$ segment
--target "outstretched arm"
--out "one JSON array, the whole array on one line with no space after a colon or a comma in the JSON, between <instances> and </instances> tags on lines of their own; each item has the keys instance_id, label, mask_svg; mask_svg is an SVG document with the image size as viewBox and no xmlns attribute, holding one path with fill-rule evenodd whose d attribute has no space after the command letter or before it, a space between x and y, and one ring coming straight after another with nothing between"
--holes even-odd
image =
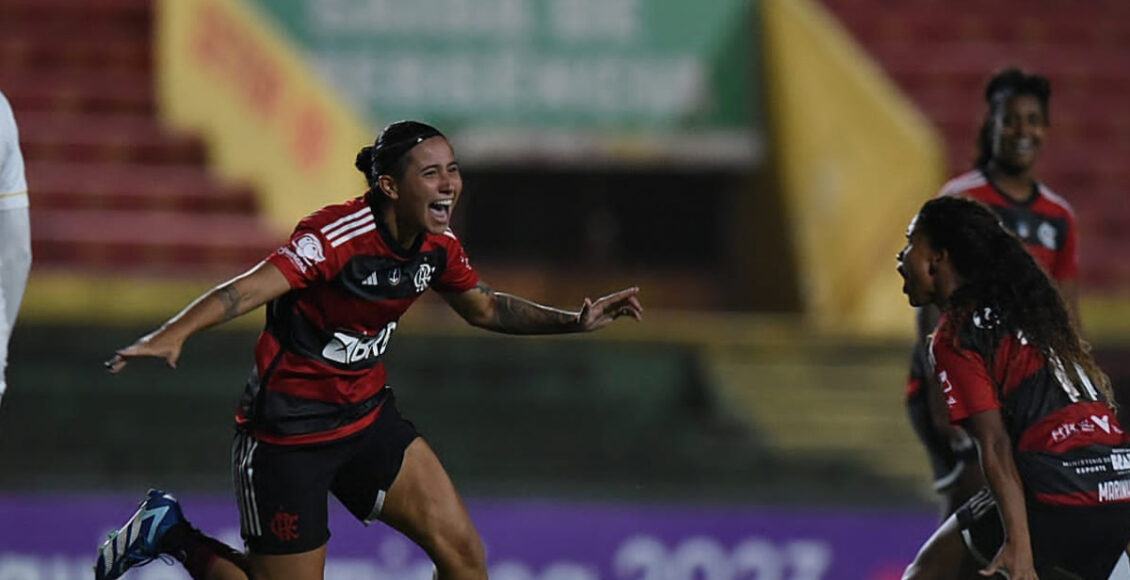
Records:
<instances>
[{"instance_id":1,"label":"outstretched arm","mask_svg":"<svg viewBox=\"0 0 1130 580\"><path fill-rule=\"evenodd\" d=\"M637 297L639 289L634 287L610 294L593 301L586 297L579 311L568 311L541 305L511 294L495 291L485 283L481 282L472 289L458 294L441 294L450 306L471 325L493 331L511 334L552 334L593 331L605 326L618 317L629 316L641 321L643 309Z\"/></svg>"},{"instance_id":2,"label":"outstretched arm","mask_svg":"<svg viewBox=\"0 0 1130 580\"><path fill-rule=\"evenodd\" d=\"M289 282L275 266L266 262L261 262L249 271L211 290L195 300L153 332L139 339L133 344L116 352L115 356L105 363L111 373L119 373L132 357L154 357L164 359L170 367L175 368L184 342L190 336L198 331L239 316L289 291Z\"/></svg>"},{"instance_id":3,"label":"outstretched arm","mask_svg":"<svg viewBox=\"0 0 1130 580\"><path fill-rule=\"evenodd\" d=\"M1003 546L987 568L980 573L990 577L995 572L1005 570L1012 580L1031 580L1036 578L1034 568L1023 485L1012 454L1012 443L1005 429L999 410L995 409L974 414L966 422L966 426L978 444L983 470L1001 514L1005 531L1005 540Z\"/></svg>"}]
</instances>

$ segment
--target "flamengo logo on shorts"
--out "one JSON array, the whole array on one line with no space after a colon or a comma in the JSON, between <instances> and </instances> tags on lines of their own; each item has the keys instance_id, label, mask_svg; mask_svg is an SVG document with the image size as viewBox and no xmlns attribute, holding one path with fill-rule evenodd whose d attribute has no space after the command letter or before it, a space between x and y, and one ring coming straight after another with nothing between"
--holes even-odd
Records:
<instances>
[{"instance_id":1,"label":"flamengo logo on shorts","mask_svg":"<svg viewBox=\"0 0 1130 580\"><path fill-rule=\"evenodd\" d=\"M284 512L281 508L275 514L270 524L270 531L281 541L292 541L299 539L298 526L299 515Z\"/></svg>"},{"instance_id":2,"label":"flamengo logo on shorts","mask_svg":"<svg viewBox=\"0 0 1130 580\"><path fill-rule=\"evenodd\" d=\"M1115 480L1117 481L1102 482L1098 484L1098 494L1100 502L1105 502L1120 501L1130 499L1130 480Z\"/></svg>"},{"instance_id":3,"label":"flamengo logo on shorts","mask_svg":"<svg viewBox=\"0 0 1130 580\"><path fill-rule=\"evenodd\" d=\"M397 328L397 321L392 321L374 337L352 335L341 332L334 332L332 340L323 348L322 356L328 360L342 364L351 364L378 357L386 351L392 333Z\"/></svg>"}]
</instances>

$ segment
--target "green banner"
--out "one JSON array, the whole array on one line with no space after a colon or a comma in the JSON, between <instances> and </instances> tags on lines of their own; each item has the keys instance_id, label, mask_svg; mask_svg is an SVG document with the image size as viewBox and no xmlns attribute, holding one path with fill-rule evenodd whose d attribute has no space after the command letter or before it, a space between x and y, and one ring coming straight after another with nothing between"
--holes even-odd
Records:
<instances>
[{"instance_id":1,"label":"green banner","mask_svg":"<svg viewBox=\"0 0 1130 580\"><path fill-rule=\"evenodd\" d=\"M253 0L309 53L317 70L376 124L403 118L425 119L452 132L491 133L597 132L614 135L725 134L750 136L757 133L753 3L746 0L340 0Z\"/></svg>"}]
</instances>

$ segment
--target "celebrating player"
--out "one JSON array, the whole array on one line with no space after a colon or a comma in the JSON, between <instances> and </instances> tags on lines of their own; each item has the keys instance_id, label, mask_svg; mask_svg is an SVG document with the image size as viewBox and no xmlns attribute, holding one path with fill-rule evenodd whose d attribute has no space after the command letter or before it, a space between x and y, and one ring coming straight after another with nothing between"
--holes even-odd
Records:
<instances>
[{"instance_id":1,"label":"celebrating player","mask_svg":"<svg viewBox=\"0 0 1130 580\"><path fill-rule=\"evenodd\" d=\"M987 485L943 523L906 571L905 580L975 577L976 567L986 575L1004 571L1013 580L1028 580L1039 577L1106 580L1130 538L1130 442L1115 415L1110 380L1096 365L1070 318L1061 295L1018 237L1001 225L998 216L977 201L945 196L926 203L909 227L907 244L897 258L911 306L935 305L943 314L928 341L932 371L942 388L951 420L962 425L975 441Z\"/></svg>"},{"instance_id":2,"label":"celebrating player","mask_svg":"<svg viewBox=\"0 0 1130 580\"><path fill-rule=\"evenodd\" d=\"M486 578L483 544L454 486L431 448L398 412L392 391L387 385L383 355L403 313L429 288L435 289L470 325L502 333L545 334L594 331L622 316L642 319L637 287L626 289L592 301L586 298L578 312L554 309L494 290L479 279L448 223L463 190L459 167L449 141L433 126L404 120L385 127L374 144L358 153L356 167L367 176L369 189L363 196L321 209L300 221L289 242L248 272L206 293L155 331L120 351L106 364L116 374L135 357L158 357L174 368L185 340L195 332L267 304L267 322L255 348L256 364L241 401L231 456L246 554L235 551L189 526L173 496L152 490L135 516L100 549L95 577L109 580L164 553L179 559L194 578L321 579L328 541L327 494L333 493L358 520L385 522L419 544L434 561L439 579Z\"/></svg>"},{"instance_id":3,"label":"celebrating player","mask_svg":"<svg viewBox=\"0 0 1130 580\"><path fill-rule=\"evenodd\" d=\"M956 177L944 185L940 195L966 197L983 202L997 214L1008 229L1016 234L1057 284L1073 321L1078 324L1077 256L1075 219L1070 205L1035 178L1036 163L1049 127L1050 84L1044 77L1014 68L999 71L990 80L985 88L986 115L977 140L978 154L973 170ZM950 515L984 484L971 443L962 430L950 426L940 392L929 376L924 337L936 326L938 310L927 305L918 310L919 339L915 347L907 389L907 407L911 422L927 450L934 473L934 489L944 496L942 511L944 516Z\"/></svg>"}]
</instances>

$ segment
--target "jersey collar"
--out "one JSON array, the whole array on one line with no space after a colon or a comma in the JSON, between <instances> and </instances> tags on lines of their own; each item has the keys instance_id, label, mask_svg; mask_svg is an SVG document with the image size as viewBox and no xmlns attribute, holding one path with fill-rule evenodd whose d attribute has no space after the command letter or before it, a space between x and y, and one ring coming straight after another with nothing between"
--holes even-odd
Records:
<instances>
[{"instance_id":1,"label":"jersey collar","mask_svg":"<svg viewBox=\"0 0 1130 580\"><path fill-rule=\"evenodd\" d=\"M377 230L382 240L394 255L401 258L409 258L417 254L421 248L427 233L422 233L417 236L409 248L403 248L397 241L384 222L379 204L375 195L371 189L364 196L365 202L369 207L374 217L374 221Z\"/></svg>"}]
</instances>

